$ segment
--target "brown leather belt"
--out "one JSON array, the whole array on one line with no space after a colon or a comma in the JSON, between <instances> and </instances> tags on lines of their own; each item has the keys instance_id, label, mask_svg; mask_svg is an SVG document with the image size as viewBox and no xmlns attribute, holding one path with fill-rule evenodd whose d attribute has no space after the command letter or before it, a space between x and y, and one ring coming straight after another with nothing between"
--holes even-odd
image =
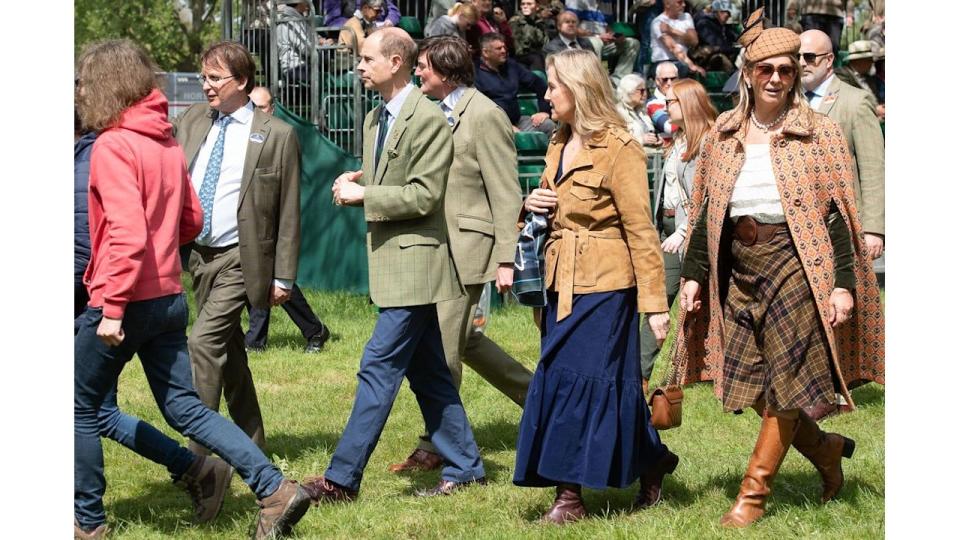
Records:
<instances>
[{"instance_id":1,"label":"brown leather belt","mask_svg":"<svg viewBox=\"0 0 960 540\"><path fill-rule=\"evenodd\" d=\"M735 239L745 246L750 246L769 242L779 231L786 230L786 223L772 224L768 224L760 223L750 216L741 216L734 226L733 234Z\"/></svg>"},{"instance_id":2,"label":"brown leather belt","mask_svg":"<svg viewBox=\"0 0 960 540\"><path fill-rule=\"evenodd\" d=\"M671 209L663 208L662 211L662 216L665 217L675 217L676 215L676 209Z\"/></svg>"}]
</instances>

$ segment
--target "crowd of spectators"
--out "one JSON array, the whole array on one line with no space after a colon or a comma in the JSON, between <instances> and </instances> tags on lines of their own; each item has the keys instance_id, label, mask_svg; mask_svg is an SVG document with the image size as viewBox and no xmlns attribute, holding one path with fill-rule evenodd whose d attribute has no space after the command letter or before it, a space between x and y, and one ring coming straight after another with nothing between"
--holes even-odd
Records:
<instances>
[{"instance_id":1,"label":"crowd of spectators","mask_svg":"<svg viewBox=\"0 0 960 540\"><path fill-rule=\"evenodd\" d=\"M635 0L627 13L615 13L614 0L522 0L518 3L495 0L430 0L423 18L423 37L447 35L462 37L469 43L478 71L477 88L503 107L517 131L535 130L549 133L552 128L542 96L546 56L569 48L593 51L601 60L620 99L620 111L648 148L671 141L672 130L663 99L672 81L690 77L706 82L708 72L714 73L711 82L727 80L726 88L735 88L740 49L736 39L740 35L743 0ZM838 78L869 93L878 117L884 119L884 0L788 0L784 5L783 26L798 33L812 29L822 30L831 40L835 56L847 62L835 72ZM402 15L395 0L314 0L314 8L327 27L344 28L338 42L357 52L365 37L379 28L398 25ZM303 79L306 70L305 53L310 44L304 19L309 9L309 0L282 0L278 10L278 50L282 72L287 79ZM521 116L519 101L526 94L536 94L538 112ZM845 56L839 51L841 34L859 24L855 31L861 39L850 38ZM642 106L637 101L641 92L650 96ZM707 90L722 95L721 89L714 85ZM319 38L318 45L333 44Z\"/></svg>"}]
</instances>

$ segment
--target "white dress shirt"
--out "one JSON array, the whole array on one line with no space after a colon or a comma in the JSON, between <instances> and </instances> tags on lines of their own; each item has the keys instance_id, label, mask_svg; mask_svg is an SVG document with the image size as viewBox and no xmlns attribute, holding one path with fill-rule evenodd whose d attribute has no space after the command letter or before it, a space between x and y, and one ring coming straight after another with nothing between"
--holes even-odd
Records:
<instances>
[{"instance_id":1,"label":"white dress shirt","mask_svg":"<svg viewBox=\"0 0 960 540\"><path fill-rule=\"evenodd\" d=\"M390 132L408 95L415 87L410 81L385 105L388 112L387 125L387 131L383 139L385 146L389 140Z\"/></svg>"},{"instance_id":2,"label":"white dress shirt","mask_svg":"<svg viewBox=\"0 0 960 540\"><path fill-rule=\"evenodd\" d=\"M226 247L238 243L239 238L237 216L241 183L246 155L251 132L254 110L252 101L248 101L246 105L231 113L232 121L227 125L224 143L224 150L219 179L215 193L212 212L210 233L208 237L196 239L196 243L207 247ZM199 150L191 171L191 181L195 191L199 193L212 151L221 129L220 124L215 121ZM286 290L292 289L293 281L275 279L274 284ZM218 119L224 115L220 112Z\"/></svg>"},{"instance_id":3,"label":"white dress shirt","mask_svg":"<svg viewBox=\"0 0 960 540\"><path fill-rule=\"evenodd\" d=\"M448 120L448 124L452 126L456 119L452 116L457 104L462 97L467 87L461 85L456 88L449 94L441 100L440 105L441 109L444 113Z\"/></svg>"},{"instance_id":4,"label":"white dress shirt","mask_svg":"<svg viewBox=\"0 0 960 540\"><path fill-rule=\"evenodd\" d=\"M745 144L745 160L731 195L729 205L729 216L735 220L741 216L752 216L757 222L769 224L783 223L786 221L776 180L774 175L769 144Z\"/></svg>"}]
</instances>

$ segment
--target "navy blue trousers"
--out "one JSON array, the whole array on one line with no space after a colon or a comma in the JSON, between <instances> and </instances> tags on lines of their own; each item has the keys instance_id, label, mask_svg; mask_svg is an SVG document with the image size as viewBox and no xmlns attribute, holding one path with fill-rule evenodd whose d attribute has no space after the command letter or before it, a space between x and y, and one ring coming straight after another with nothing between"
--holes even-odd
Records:
<instances>
[{"instance_id":1,"label":"navy blue trousers","mask_svg":"<svg viewBox=\"0 0 960 540\"><path fill-rule=\"evenodd\" d=\"M378 442L404 377L408 380L419 404L430 440L444 460L441 479L457 482L465 482L484 477L485 473L476 443L458 393L446 364L435 304L409 307L382 308L372 336L367 343L361 360L354 406L325 475L327 479L341 486L354 490L359 489L364 469Z\"/></svg>"}]
</instances>

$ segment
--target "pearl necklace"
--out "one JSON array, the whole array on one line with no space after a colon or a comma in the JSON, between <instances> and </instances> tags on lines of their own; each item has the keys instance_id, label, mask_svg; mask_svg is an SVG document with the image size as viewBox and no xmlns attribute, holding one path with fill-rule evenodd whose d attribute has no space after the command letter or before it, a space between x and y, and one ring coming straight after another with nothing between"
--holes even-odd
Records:
<instances>
[{"instance_id":1,"label":"pearl necklace","mask_svg":"<svg viewBox=\"0 0 960 540\"><path fill-rule=\"evenodd\" d=\"M776 119L769 123L760 123L756 116L755 111L751 111L751 115L750 115L752 123L759 129L765 133L769 131L772 126L776 125L782 121L789 109L789 107L784 107L783 111L780 114Z\"/></svg>"}]
</instances>

